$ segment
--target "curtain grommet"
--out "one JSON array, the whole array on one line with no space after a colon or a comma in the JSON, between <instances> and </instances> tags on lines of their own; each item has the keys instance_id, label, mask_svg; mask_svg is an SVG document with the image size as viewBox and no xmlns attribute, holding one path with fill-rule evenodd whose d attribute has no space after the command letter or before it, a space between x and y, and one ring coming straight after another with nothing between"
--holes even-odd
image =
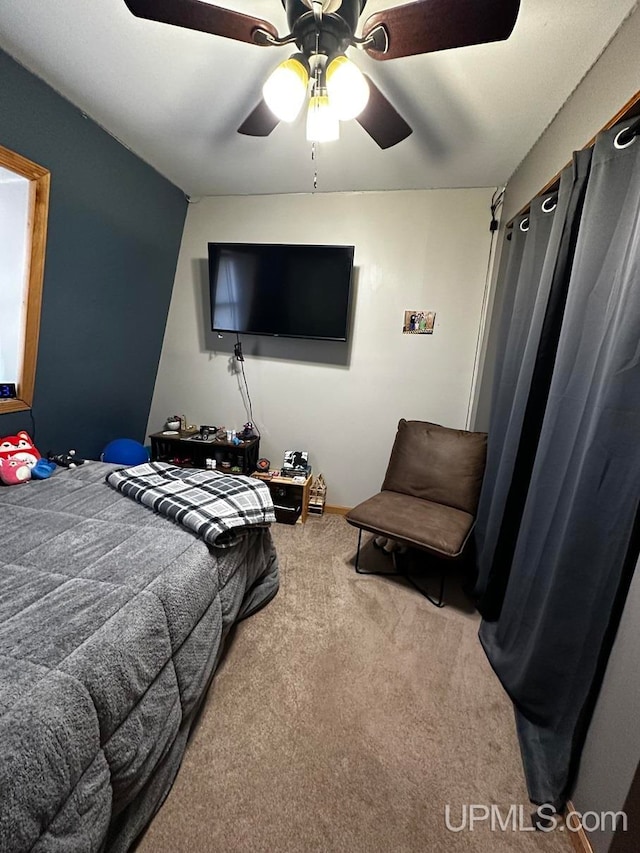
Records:
<instances>
[{"instance_id":1,"label":"curtain grommet","mask_svg":"<svg viewBox=\"0 0 640 853\"><path fill-rule=\"evenodd\" d=\"M530 221L528 217L524 219L520 223L519 227L522 232L527 232L529 229L530 225Z\"/></svg>"},{"instance_id":2,"label":"curtain grommet","mask_svg":"<svg viewBox=\"0 0 640 853\"><path fill-rule=\"evenodd\" d=\"M550 213L557 208L557 198L553 196L550 196L542 203L541 208L544 213ZM550 206L546 206L550 204Z\"/></svg>"},{"instance_id":3,"label":"curtain grommet","mask_svg":"<svg viewBox=\"0 0 640 853\"><path fill-rule=\"evenodd\" d=\"M632 133L631 137L627 142L621 140L623 136L630 131L630 125L618 132L614 140L614 147L619 150L625 149L635 142L636 138L636 134Z\"/></svg>"}]
</instances>

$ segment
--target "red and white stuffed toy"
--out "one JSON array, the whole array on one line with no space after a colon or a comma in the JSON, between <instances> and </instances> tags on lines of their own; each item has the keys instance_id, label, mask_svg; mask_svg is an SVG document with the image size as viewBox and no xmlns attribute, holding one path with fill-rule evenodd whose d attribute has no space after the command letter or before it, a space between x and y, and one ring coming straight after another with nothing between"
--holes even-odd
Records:
<instances>
[{"instance_id":1,"label":"red and white stuffed toy","mask_svg":"<svg viewBox=\"0 0 640 853\"><path fill-rule=\"evenodd\" d=\"M8 485L20 483L31 479L31 470L37 463L41 456L27 432L21 430L17 435L0 438L0 481Z\"/></svg>"}]
</instances>

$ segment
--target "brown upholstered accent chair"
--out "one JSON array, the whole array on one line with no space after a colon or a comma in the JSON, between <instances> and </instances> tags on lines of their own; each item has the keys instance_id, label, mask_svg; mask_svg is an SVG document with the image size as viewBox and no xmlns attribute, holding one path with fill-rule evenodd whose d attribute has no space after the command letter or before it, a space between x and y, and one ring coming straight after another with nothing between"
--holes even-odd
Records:
<instances>
[{"instance_id":1,"label":"brown upholstered accent chair","mask_svg":"<svg viewBox=\"0 0 640 853\"><path fill-rule=\"evenodd\" d=\"M346 521L359 529L355 570L362 574L402 574L437 607L444 606L444 584L448 561L460 558L464 553L473 528L486 460L486 433L457 430L431 423L401 419L381 492L347 512ZM393 552L395 572L367 572L359 566L362 530L442 559L439 598L434 599L400 568Z\"/></svg>"}]
</instances>

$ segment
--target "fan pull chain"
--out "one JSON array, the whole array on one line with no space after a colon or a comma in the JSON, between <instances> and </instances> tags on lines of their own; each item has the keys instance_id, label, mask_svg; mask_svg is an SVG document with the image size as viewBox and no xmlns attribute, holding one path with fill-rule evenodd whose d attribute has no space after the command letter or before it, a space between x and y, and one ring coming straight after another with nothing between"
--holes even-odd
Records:
<instances>
[{"instance_id":1,"label":"fan pull chain","mask_svg":"<svg viewBox=\"0 0 640 853\"><path fill-rule=\"evenodd\" d=\"M316 162L316 143L313 141L311 149L311 158L312 162ZM317 164L314 170L313 183L313 189L317 191L317 178L318 180Z\"/></svg>"}]
</instances>

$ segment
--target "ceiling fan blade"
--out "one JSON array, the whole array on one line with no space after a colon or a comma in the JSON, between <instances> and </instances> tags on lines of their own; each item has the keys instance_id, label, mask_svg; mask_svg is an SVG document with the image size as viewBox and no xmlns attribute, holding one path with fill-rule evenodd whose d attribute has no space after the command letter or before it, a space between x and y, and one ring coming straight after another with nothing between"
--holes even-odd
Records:
<instances>
[{"instance_id":1,"label":"ceiling fan blade","mask_svg":"<svg viewBox=\"0 0 640 853\"><path fill-rule=\"evenodd\" d=\"M269 22L230 10L211 5L200 0L124 0L127 7L137 17L187 28L253 44L269 44L265 41L256 41L254 36L257 30L262 30L277 38L278 33L275 27Z\"/></svg>"},{"instance_id":2,"label":"ceiling fan blade","mask_svg":"<svg viewBox=\"0 0 640 853\"><path fill-rule=\"evenodd\" d=\"M513 29L518 15L520 0L417 0L411 3L390 8L369 17L363 26L363 38L374 36L374 42L364 48L372 58L383 60L508 39Z\"/></svg>"},{"instance_id":3,"label":"ceiling fan blade","mask_svg":"<svg viewBox=\"0 0 640 853\"><path fill-rule=\"evenodd\" d=\"M269 108L264 100L261 100L255 108L249 115L238 129L238 133L251 136L260 137L265 137L271 134L280 121Z\"/></svg>"},{"instance_id":4,"label":"ceiling fan blade","mask_svg":"<svg viewBox=\"0 0 640 853\"><path fill-rule=\"evenodd\" d=\"M412 129L367 75L365 75L369 85L370 93L367 105L356 119L363 128L382 149L386 149L402 141L412 133Z\"/></svg>"}]
</instances>

